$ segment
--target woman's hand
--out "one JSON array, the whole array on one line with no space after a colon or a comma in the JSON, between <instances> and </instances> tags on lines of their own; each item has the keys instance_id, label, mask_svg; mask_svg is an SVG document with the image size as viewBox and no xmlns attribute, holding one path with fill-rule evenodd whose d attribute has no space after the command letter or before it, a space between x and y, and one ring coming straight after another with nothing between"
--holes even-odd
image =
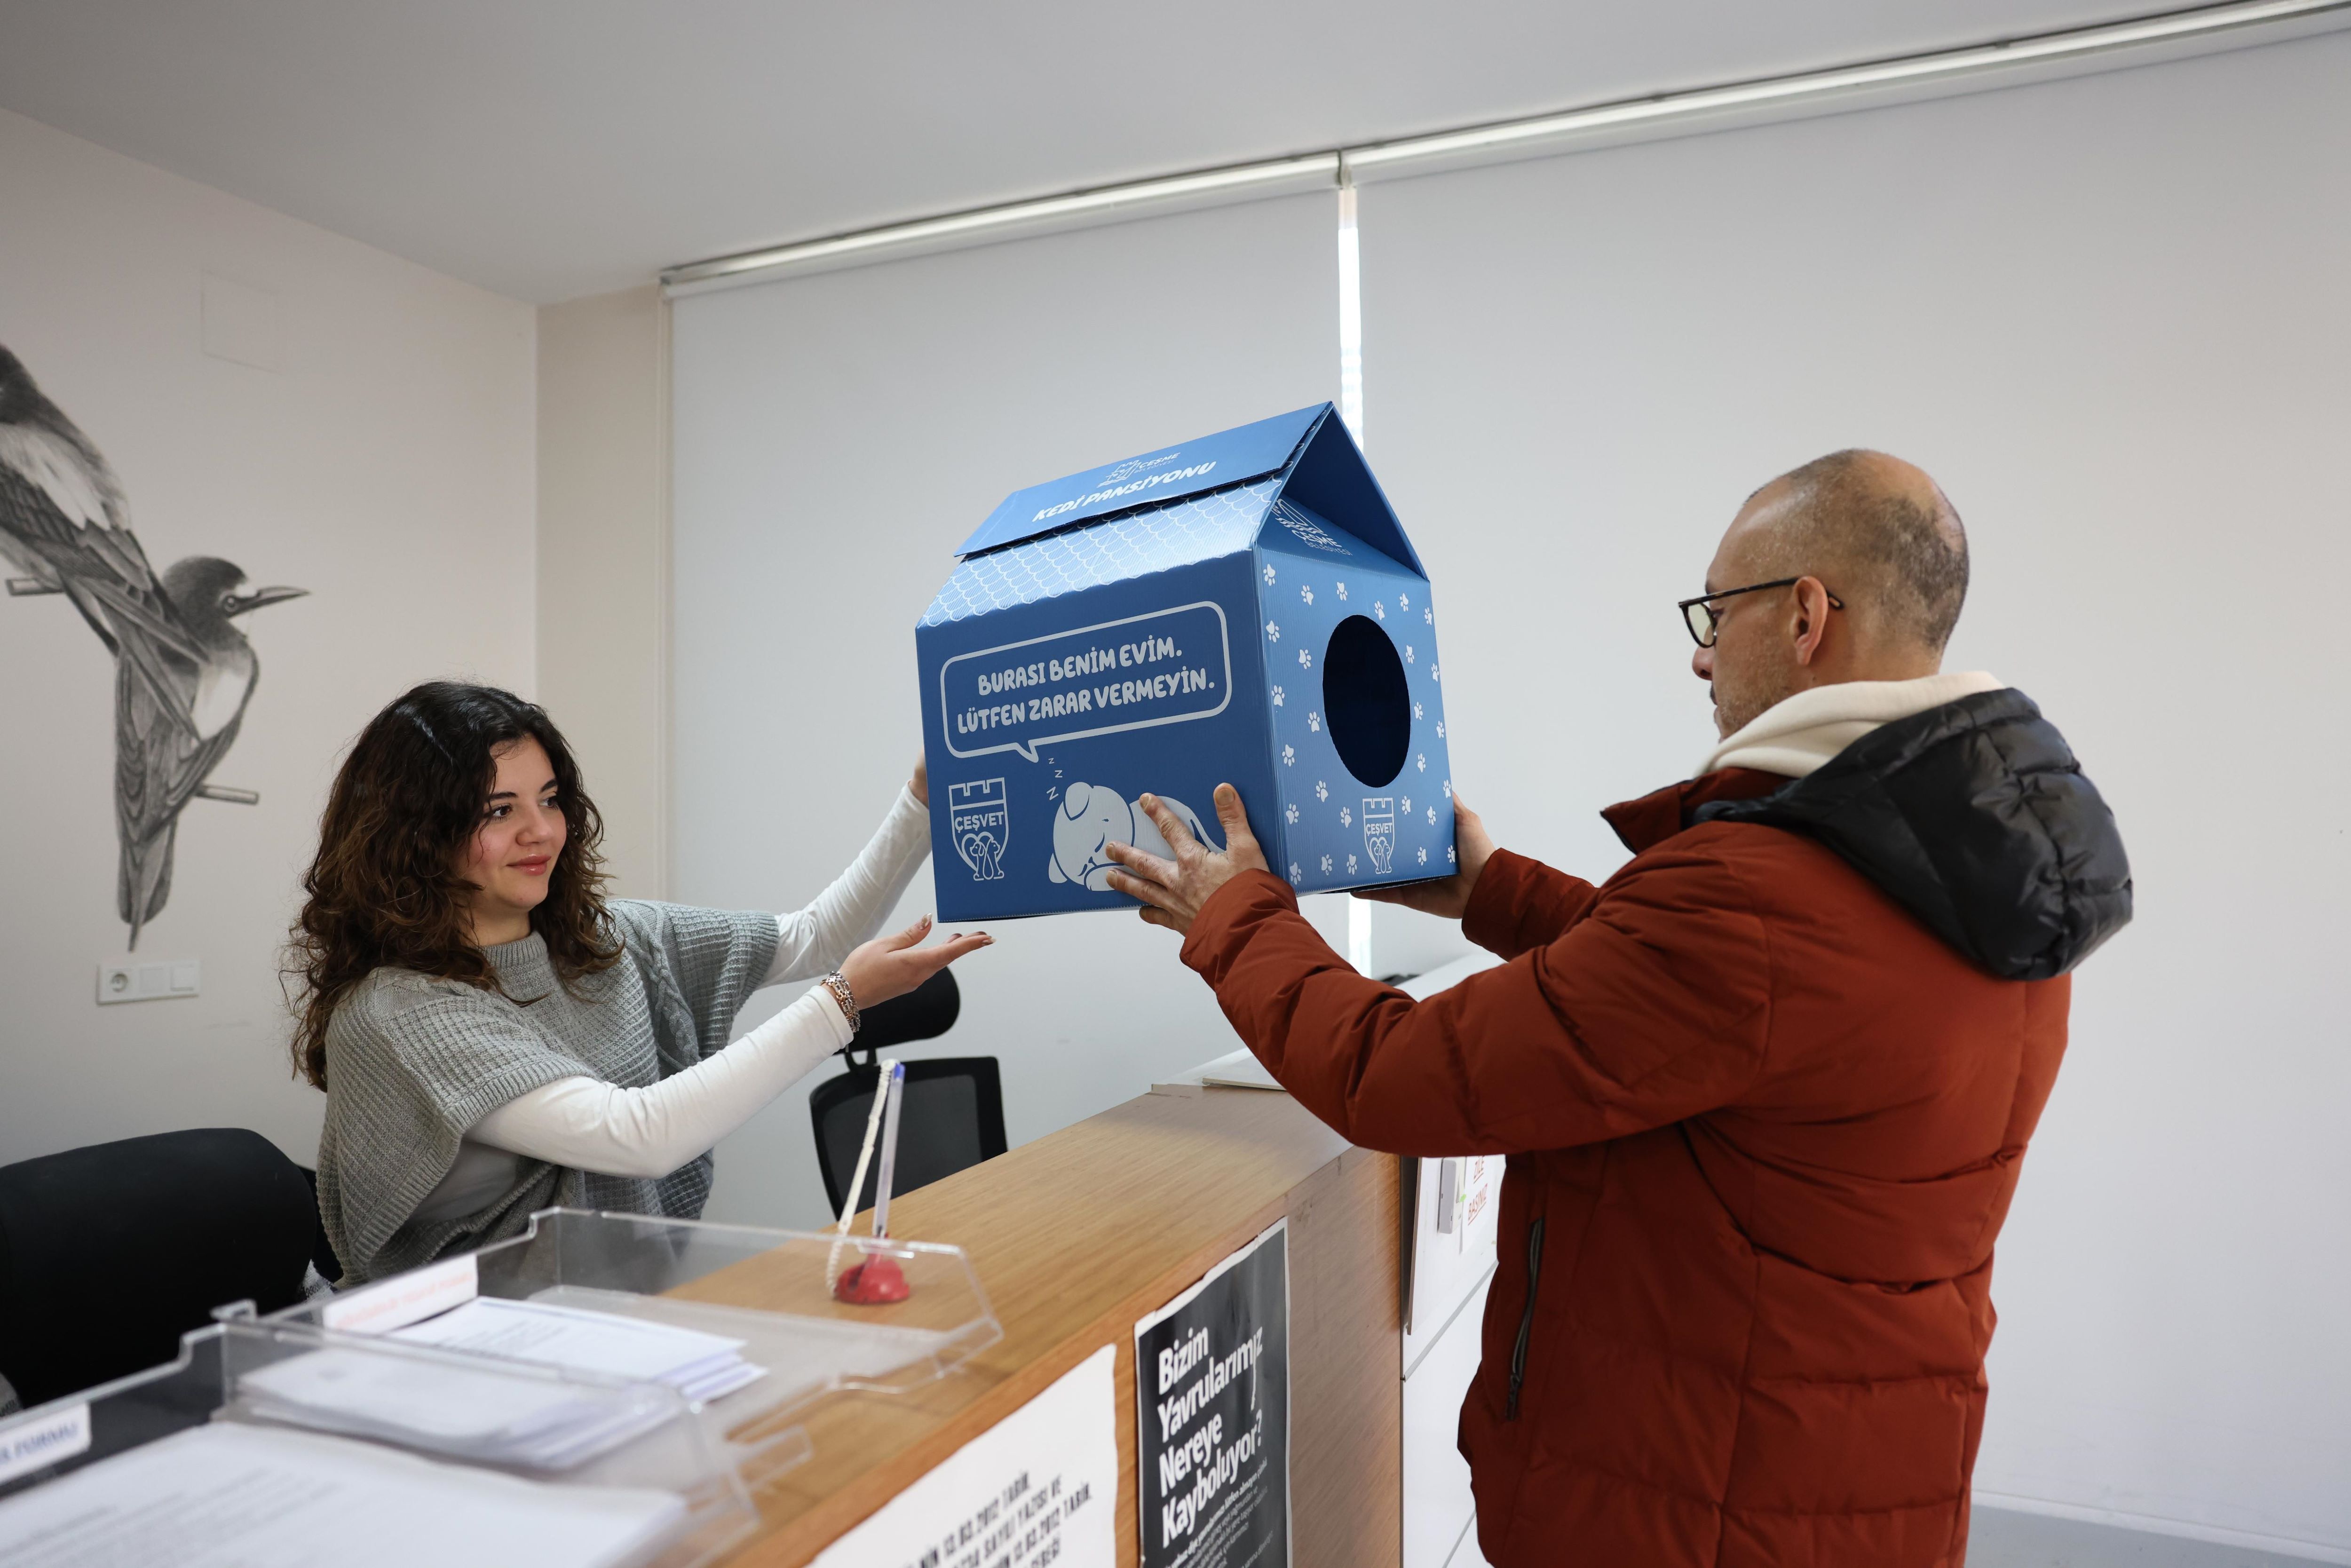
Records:
<instances>
[{"instance_id":1,"label":"woman's hand","mask_svg":"<svg viewBox=\"0 0 2351 1568\"><path fill-rule=\"evenodd\" d=\"M854 949L842 963L840 972L848 983L856 1006L862 1009L910 992L955 960L992 943L993 938L985 933L956 934L935 947L918 947L933 925L927 915L904 931L870 941Z\"/></svg>"},{"instance_id":2,"label":"woman's hand","mask_svg":"<svg viewBox=\"0 0 2351 1568\"><path fill-rule=\"evenodd\" d=\"M1467 808L1457 789L1454 798L1458 871L1446 878L1394 888L1356 889L1353 896L1368 901L1389 903L1449 919L1460 920L1495 846L1479 816Z\"/></svg>"},{"instance_id":3,"label":"woman's hand","mask_svg":"<svg viewBox=\"0 0 2351 1568\"><path fill-rule=\"evenodd\" d=\"M1268 870L1267 861L1249 822L1238 794L1230 784L1219 784L1215 790L1214 802L1227 838L1224 852L1211 851L1192 835L1186 824L1152 794L1144 794L1138 801L1176 856L1173 862L1118 841L1107 843L1104 850L1123 870L1110 873L1110 887L1143 901L1143 921L1186 933L1203 905L1227 881L1247 870Z\"/></svg>"},{"instance_id":4,"label":"woman's hand","mask_svg":"<svg viewBox=\"0 0 2351 1568\"><path fill-rule=\"evenodd\" d=\"M917 801L927 808L928 802L926 753L919 753L907 787Z\"/></svg>"}]
</instances>

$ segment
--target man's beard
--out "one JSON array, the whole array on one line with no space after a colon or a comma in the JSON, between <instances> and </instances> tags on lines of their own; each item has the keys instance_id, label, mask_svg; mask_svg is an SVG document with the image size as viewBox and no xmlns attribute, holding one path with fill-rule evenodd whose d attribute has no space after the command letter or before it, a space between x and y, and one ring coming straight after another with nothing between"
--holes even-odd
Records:
<instances>
[{"instance_id":1,"label":"man's beard","mask_svg":"<svg viewBox=\"0 0 2351 1568\"><path fill-rule=\"evenodd\" d=\"M1792 693L1782 678L1763 677L1745 689L1727 692L1719 678L1709 685L1714 700L1719 738L1727 739Z\"/></svg>"}]
</instances>

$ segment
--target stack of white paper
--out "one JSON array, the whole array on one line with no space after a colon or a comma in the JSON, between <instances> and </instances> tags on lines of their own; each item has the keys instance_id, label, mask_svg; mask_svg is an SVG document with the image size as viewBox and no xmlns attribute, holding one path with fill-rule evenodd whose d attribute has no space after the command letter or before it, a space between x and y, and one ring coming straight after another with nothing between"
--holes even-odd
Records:
<instances>
[{"instance_id":1,"label":"stack of white paper","mask_svg":"<svg viewBox=\"0 0 2351 1568\"><path fill-rule=\"evenodd\" d=\"M743 1341L630 1316L502 1298L478 1297L438 1316L395 1331L389 1338L558 1367L669 1384L695 1402L715 1399L766 1375L766 1369L742 1359Z\"/></svg>"},{"instance_id":2,"label":"stack of white paper","mask_svg":"<svg viewBox=\"0 0 2351 1568\"><path fill-rule=\"evenodd\" d=\"M569 1469L675 1416L678 1407L653 1389L597 1386L330 1346L245 1373L239 1390L256 1415L307 1427L383 1439L473 1459L549 1469Z\"/></svg>"},{"instance_id":3,"label":"stack of white paper","mask_svg":"<svg viewBox=\"0 0 2351 1568\"><path fill-rule=\"evenodd\" d=\"M235 1423L216 1422L149 1443L0 1502L0 1560L14 1568L136 1568L166 1563L183 1568L612 1568L645 1561L687 1521L684 1502L667 1491L554 1485L438 1463L363 1443Z\"/></svg>"},{"instance_id":4,"label":"stack of white paper","mask_svg":"<svg viewBox=\"0 0 2351 1568\"><path fill-rule=\"evenodd\" d=\"M1282 1091L1282 1086L1249 1051L1243 1049L1208 1063L1197 1071L1204 1084L1220 1087Z\"/></svg>"}]
</instances>

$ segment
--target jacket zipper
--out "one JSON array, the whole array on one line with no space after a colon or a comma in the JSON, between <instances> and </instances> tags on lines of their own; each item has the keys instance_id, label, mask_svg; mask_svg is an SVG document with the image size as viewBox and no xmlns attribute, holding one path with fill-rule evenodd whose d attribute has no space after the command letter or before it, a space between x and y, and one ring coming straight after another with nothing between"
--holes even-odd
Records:
<instances>
[{"instance_id":1,"label":"jacket zipper","mask_svg":"<svg viewBox=\"0 0 2351 1568\"><path fill-rule=\"evenodd\" d=\"M1530 1222L1527 1249L1527 1281L1524 1306L1510 1360L1505 1420L1516 1420L1518 1415L1534 1318L1543 1243L1545 1219L1539 1216Z\"/></svg>"}]
</instances>

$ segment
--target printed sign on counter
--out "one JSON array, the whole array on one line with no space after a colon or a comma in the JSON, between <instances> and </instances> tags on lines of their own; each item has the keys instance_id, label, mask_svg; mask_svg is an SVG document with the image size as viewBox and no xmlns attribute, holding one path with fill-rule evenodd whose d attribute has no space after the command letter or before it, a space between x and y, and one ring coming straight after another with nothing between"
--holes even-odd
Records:
<instances>
[{"instance_id":1,"label":"printed sign on counter","mask_svg":"<svg viewBox=\"0 0 2351 1568\"><path fill-rule=\"evenodd\" d=\"M1290 1561L1287 1232L1280 1220L1135 1328L1141 1563L1144 1568L1286 1568Z\"/></svg>"},{"instance_id":2,"label":"printed sign on counter","mask_svg":"<svg viewBox=\"0 0 2351 1568\"><path fill-rule=\"evenodd\" d=\"M88 1451L90 1445L90 1423L88 1403L80 1401L34 1418L22 1420L0 1428L0 1482L5 1482Z\"/></svg>"},{"instance_id":3,"label":"printed sign on counter","mask_svg":"<svg viewBox=\"0 0 2351 1568\"><path fill-rule=\"evenodd\" d=\"M467 1252L395 1276L368 1287L337 1295L324 1306L319 1320L325 1328L360 1333L389 1333L439 1314L476 1298L479 1290L476 1254Z\"/></svg>"},{"instance_id":4,"label":"printed sign on counter","mask_svg":"<svg viewBox=\"0 0 2351 1568\"><path fill-rule=\"evenodd\" d=\"M1104 1345L1023 1406L946 1459L817 1556L815 1568L1113 1568L1118 1464L1115 1438L1114 1346Z\"/></svg>"}]
</instances>

